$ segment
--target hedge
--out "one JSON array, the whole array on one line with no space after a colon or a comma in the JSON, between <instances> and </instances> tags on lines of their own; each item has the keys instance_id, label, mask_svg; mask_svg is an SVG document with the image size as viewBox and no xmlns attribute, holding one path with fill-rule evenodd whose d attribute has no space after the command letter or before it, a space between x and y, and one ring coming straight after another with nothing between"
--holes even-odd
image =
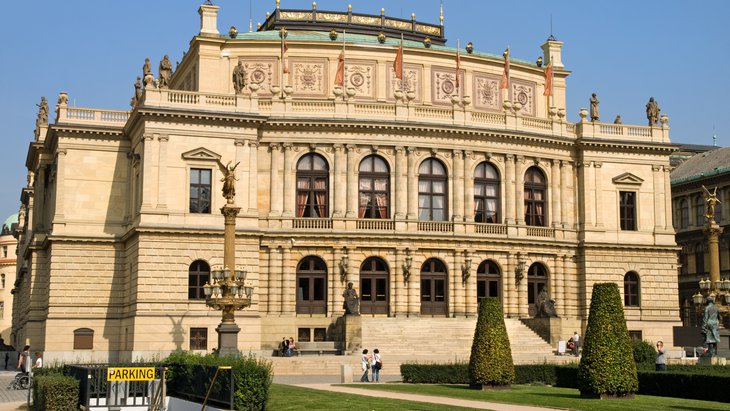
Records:
<instances>
[{"instance_id":1,"label":"hedge","mask_svg":"<svg viewBox=\"0 0 730 411\"><path fill-rule=\"evenodd\" d=\"M730 391L726 388L730 386L730 366L680 365L669 365L669 371L657 372L652 370L638 371L639 388L637 394L723 402L730 402ZM407 363L401 365L401 374L404 383L443 384L469 384L468 364L464 362L447 364L427 364ZM543 384L557 387L577 389L578 366L574 365L540 364L526 364L524 365L515 365L516 384Z\"/></svg>"},{"instance_id":2,"label":"hedge","mask_svg":"<svg viewBox=\"0 0 730 411\"><path fill-rule=\"evenodd\" d=\"M72 411L77 409L79 393L79 381L72 377L61 375L60 373L49 372L43 373L35 374L33 380L33 409L47 411Z\"/></svg>"},{"instance_id":3,"label":"hedge","mask_svg":"<svg viewBox=\"0 0 730 411\"><path fill-rule=\"evenodd\" d=\"M178 387L190 387L194 382L193 368L197 366L232 366L234 378L234 409L239 410L265 410L272 378L271 364L267 361L256 358L252 355L239 357L222 357L211 355L204 356L179 351L172 354L162 362L169 366L167 379L170 390L174 391Z\"/></svg>"},{"instance_id":4,"label":"hedge","mask_svg":"<svg viewBox=\"0 0 730 411\"><path fill-rule=\"evenodd\" d=\"M470 385L475 388L482 388L486 386L506 386L515 381L515 372L511 352L510 342L508 337L499 299L494 297L481 298L479 306L479 312L474 334L469 364L469 371Z\"/></svg>"}]
</instances>

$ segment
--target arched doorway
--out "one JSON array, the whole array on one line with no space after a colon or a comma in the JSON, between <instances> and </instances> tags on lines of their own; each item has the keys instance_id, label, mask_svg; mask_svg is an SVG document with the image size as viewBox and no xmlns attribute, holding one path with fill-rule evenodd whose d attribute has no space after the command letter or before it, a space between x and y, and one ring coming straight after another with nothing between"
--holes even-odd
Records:
<instances>
[{"instance_id":1,"label":"arched doorway","mask_svg":"<svg viewBox=\"0 0 730 411\"><path fill-rule=\"evenodd\" d=\"M298 264L296 273L297 289L296 312L299 314L326 314L327 310L327 268L325 262L317 257L310 256L305 258Z\"/></svg>"},{"instance_id":2,"label":"arched doorway","mask_svg":"<svg viewBox=\"0 0 730 411\"><path fill-rule=\"evenodd\" d=\"M478 302L481 298L488 297L497 297L501 300L501 289L500 285L501 279L501 274L499 268L495 262L490 260L484 260L479 266L477 270L477 294Z\"/></svg>"},{"instance_id":3,"label":"arched doorway","mask_svg":"<svg viewBox=\"0 0 730 411\"><path fill-rule=\"evenodd\" d=\"M421 268L421 315L444 316L448 316L448 304L447 295L448 275L445 265L438 259L433 258L425 261Z\"/></svg>"},{"instance_id":4,"label":"arched doorway","mask_svg":"<svg viewBox=\"0 0 730 411\"><path fill-rule=\"evenodd\" d=\"M535 304L537 297L542 290L547 288L547 282L548 280L546 267L540 263L533 263L528 270L528 303L529 305L528 312L531 317L535 316L537 311Z\"/></svg>"},{"instance_id":5,"label":"arched doorway","mask_svg":"<svg viewBox=\"0 0 730 411\"><path fill-rule=\"evenodd\" d=\"M361 299L360 310L361 314L388 314L389 288L388 280L389 276L388 268L386 264L382 259L375 257L370 257L363 262L360 271L360 285Z\"/></svg>"}]
</instances>

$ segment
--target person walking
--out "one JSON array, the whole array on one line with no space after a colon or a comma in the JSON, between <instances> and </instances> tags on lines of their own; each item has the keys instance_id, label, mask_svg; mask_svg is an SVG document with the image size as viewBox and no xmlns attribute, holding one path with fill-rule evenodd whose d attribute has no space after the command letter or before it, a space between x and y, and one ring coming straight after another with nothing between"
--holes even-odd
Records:
<instances>
[{"instance_id":1,"label":"person walking","mask_svg":"<svg viewBox=\"0 0 730 411\"><path fill-rule=\"evenodd\" d=\"M655 366L655 371L666 371L666 353L663 346L663 342L661 340L656 343L657 353L656 352Z\"/></svg>"},{"instance_id":2,"label":"person walking","mask_svg":"<svg viewBox=\"0 0 730 411\"><path fill-rule=\"evenodd\" d=\"M30 345L25 345L24 350L20 353L17 368L21 372L25 374L29 373L31 369L30 356Z\"/></svg>"},{"instance_id":3,"label":"person walking","mask_svg":"<svg viewBox=\"0 0 730 411\"><path fill-rule=\"evenodd\" d=\"M372 375L371 382L379 382L379 372L381 368L382 363L380 354L378 349L377 348L373 350L373 354Z\"/></svg>"},{"instance_id":4,"label":"person walking","mask_svg":"<svg viewBox=\"0 0 730 411\"><path fill-rule=\"evenodd\" d=\"M368 354L368 350L364 349L362 352L361 362L361 366L363 373L361 377L360 382L368 382L369 380L368 375L368 371L370 368L370 357Z\"/></svg>"},{"instance_id":5,"label":"person walking","mask_svg":"<svg viewBox=\"0 0 730 411\"><path fill-rule=\"evenodd\" d=\"M579 356L580 337L577 331L574 331L574 334L572 338L574 343L573 350L573 355L575 356Z\"/></svg>"}]
</instances>

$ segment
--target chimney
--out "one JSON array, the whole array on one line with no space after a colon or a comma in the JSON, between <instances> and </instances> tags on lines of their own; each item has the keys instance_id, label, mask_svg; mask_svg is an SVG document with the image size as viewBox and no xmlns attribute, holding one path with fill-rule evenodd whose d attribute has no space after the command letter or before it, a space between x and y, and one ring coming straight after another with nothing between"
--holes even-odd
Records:
<instances>
[{"instance_id":1,"label":"chimney","mask_svg":"<svg viewBox=\"0 0 730 411\"><path fill-rule=\"evenodd\" d=\"M545 65L550 64L555 68L564 68L561 57L561 50L564 43L556 40L552 35L541 47L543 49Z\"/></svg>"},{"instance_id":2,"label":"chimney","mask_svg":"<svg viewBox=\"0 0 730 411\"><path fill-rule=\"evenodd\" d=\"M212 5L211 1L206 1L206 3L202 4L199 9L198 12L201 18L200 31L199 35L203 36L214 37L219 37L219 32L217 28L217 18L219 7Z\"/></svg>"}]
</instances>

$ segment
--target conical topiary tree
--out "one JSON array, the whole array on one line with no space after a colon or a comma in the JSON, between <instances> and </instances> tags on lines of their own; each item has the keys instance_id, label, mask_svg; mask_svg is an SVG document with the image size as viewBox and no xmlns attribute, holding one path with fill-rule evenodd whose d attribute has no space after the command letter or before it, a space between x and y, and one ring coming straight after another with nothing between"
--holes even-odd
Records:
<instances>
[{"instance_id":1,"label":"conical topiary tree","mask_svg":"<svg viewBox=\"0 0 730 411\"><path fill-rule=\"evenodd\" d=\"M625 320L622 302L618 286L614 283L594 283L587 327L583 341L582 356L578 372L578 387L583 397L597 398L614 397L633 398L633 394L638 390L638 381L636 365L633 356L633 351Z\"/></svg>"},{"instance_id":2,"label":"conical topiary tree","mask_svg":"<svg viewBox=\"0 0 730 411\"><path fill-rule=\"evenodd\" d=\"M503 387L508 386L515 381L515 371L508 337L499 299L494 297L488 297L481 299L471 352L469 367L470 384L472 388L481 389L488 387Z\"/></svg>"}]
</instances>

